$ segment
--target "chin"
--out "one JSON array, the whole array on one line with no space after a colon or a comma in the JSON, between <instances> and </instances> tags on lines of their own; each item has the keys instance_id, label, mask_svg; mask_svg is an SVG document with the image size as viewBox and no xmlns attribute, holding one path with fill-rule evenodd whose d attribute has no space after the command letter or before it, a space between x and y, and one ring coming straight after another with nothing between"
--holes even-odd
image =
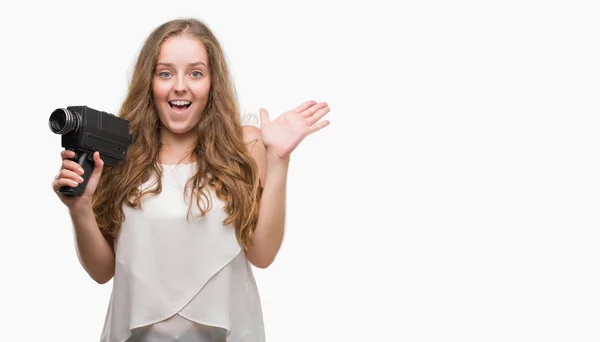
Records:
<instances>
[{"instance_id":1,"label":"chin","mask_svg":"<svg viewBox=\"0 0 600 342\"><path fill-rule=\"evenodd\" d=\"M181 126L183 125L170 125L165 127L167 130L175 134L185 134L189 133L194 130L195 127L194 126L190 127L189 125Z\"/></svg>"}]
</instances>

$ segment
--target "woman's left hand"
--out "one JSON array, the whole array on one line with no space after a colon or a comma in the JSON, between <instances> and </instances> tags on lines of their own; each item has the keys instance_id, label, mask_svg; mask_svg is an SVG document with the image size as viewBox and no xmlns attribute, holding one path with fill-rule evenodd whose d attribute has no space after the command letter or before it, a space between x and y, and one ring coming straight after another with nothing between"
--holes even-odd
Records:
<instances>
[{"instance_id":1,"label":"woman's left hand","mask_svg":"<svg viewBox=\"0 0 600 342\"><path fill-rule=\"evenodd\" d=\"M260 108L261 130L262 139L267 151L271 152L277 157L284 160L288 160L291 153L305 137L320 130L330 124L328 120L318 121L330 111L327 102L322 102L318 103L312 100L304 103L294 109L284 113L271 122L269 115L266 109Z\"/></svg>"}]
</instances>

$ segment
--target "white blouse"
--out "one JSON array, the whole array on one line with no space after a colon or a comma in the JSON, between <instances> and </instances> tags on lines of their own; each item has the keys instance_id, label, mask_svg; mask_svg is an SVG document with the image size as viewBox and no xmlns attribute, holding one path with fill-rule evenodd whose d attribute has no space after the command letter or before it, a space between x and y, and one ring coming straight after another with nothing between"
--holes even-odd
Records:
<instances>
[{"instance_id":1,"label":"white blouse","mask_svg":"<svg viewBox=\"0 0 600 342\"><path fill-rule=\"evenodd\" d=\"M226 216L223 203L211 190L212 208L202 219L187 218L188 203L183 199L185 183L196 170L196 164L163 165L162 192L158 195L147 195L142 202L142 209L124 208L126 218L115 244L116 261L112 292L100 341L120 342L125 341L149 342L184 341L194 342L205 341L257 342L265 340L261 303L251 266L236 239L233 226L222 223ZM199 212L194 200L191 214L196 216ZM142 186L151 188L156 183L151 179Z\"/></svg>"}]
</instances>

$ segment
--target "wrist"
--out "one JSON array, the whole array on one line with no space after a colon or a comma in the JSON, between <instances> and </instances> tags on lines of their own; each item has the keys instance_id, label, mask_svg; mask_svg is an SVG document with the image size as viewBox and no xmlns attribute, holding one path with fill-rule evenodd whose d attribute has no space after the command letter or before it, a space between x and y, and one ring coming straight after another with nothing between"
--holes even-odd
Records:
<instances>
[{"instance_id":1,"label":"wrist","mask_svg":"<svg viewBox=\"0 0 600 342\"><path fill-rule=\"evenodd\" d=\"M95 217L95 216L92 205L90 204L86 204L82 205L78 205L72 206L68 208L70 216L74 219L79 219L89 217Z\"/></svg>"},{"instance_id":2,"label":"wrist","mask_svg":"<svg viewBox=\"0 0 600 342\"><path fill-rule=\"evenodd\" d=\"M289 154L284 158L281 157L276 154L272 149L268 148L266 148L266 155L267 163L270 165L277 165L286 166L289 164L290 158L290 154Z\"/></svg>"}]
</instances>

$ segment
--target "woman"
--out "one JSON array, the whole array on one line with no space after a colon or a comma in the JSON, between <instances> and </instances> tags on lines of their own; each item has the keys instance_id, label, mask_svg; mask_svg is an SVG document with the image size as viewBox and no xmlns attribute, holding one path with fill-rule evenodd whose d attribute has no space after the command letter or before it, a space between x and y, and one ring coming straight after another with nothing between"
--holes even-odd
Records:
<instances>
[{"instance_id":1,"label":"woman","mask_svg":"<svg viewBox=\"0 0 600 342\"><path fill-rule=\"evenodd\" d=\"M61 186L76 186L81 180L82 168L72 160L74 152L62 151L63 165L53 184L53 188L68 209L74 225L79 260L91 277L100 284L113 280L113 287L101 341L261 341L265 340L260 300L250 265L265 269L273 262L279 250L284 232L286 179L291 153L306 136L327 126L330 122L320 119L329 112L328 104L308 101L271 121L266 110L260 109L260 127L241 125L234 89L220 44L207 26L199 20L172 20L156 28L146 40L136 64L128 93L118 116L130 121L133 140L125 159L117 166L104 168L100 154L94 153L95 167L82 196L73 198L57 193Z\"/></svg>"}]
</instances>

